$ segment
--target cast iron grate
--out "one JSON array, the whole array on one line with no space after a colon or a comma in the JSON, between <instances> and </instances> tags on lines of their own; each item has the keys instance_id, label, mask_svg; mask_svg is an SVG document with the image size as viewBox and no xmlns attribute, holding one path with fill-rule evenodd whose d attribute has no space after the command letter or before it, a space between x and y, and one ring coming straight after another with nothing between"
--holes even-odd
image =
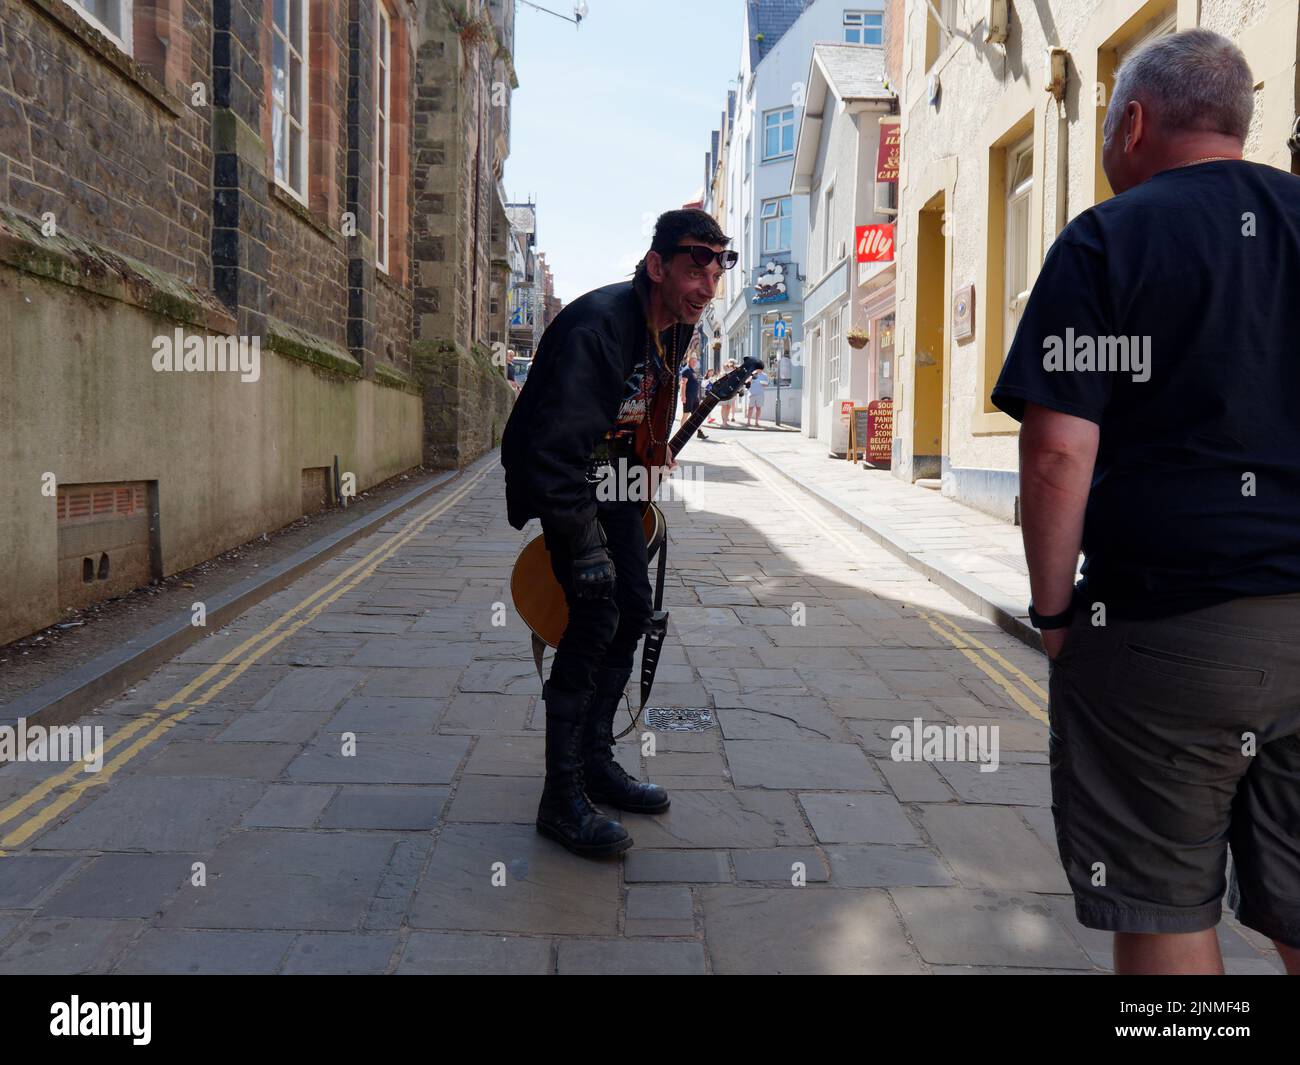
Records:
<instances>
[{"instance_id":1,"label":"cast iron grate","mask_svg":"<svg viewBox=\"0 0 1300 1065\"><path fill-rule=\"evenodd\" d=\"M643 713L648 727L657 731L670 732L701 732L712 728L716 725L711 708L695 707L647 707Z\"/></svg>"}]
</instances>

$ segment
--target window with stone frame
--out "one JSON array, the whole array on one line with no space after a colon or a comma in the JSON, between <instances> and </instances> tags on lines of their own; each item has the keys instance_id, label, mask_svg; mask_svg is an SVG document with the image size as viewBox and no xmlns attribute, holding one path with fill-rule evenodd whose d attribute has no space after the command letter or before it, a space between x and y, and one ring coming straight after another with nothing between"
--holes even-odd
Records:
<instances>
[{"instance_id":1,"label":"window with stone frame","mask_svg":"<svg viewBox=\"0 0 1300 1065\"><path fill-rule=\"evenodd\" d=\"M924 6L922 16L925 21L925 32L924 41L925 59L924 66L928 70L945 50L956 34L958 7L958 0L934 0Z\"/></svg>"},{"instance_id":2,"label":"window with stone frame","mask_svg":"<svg viewBox=\"0 0 1300 1065\"><path fill-rule=\"evenodd\" d=\"M139 66L165 88L188 102L193 94L190 66L191 36L184 23L184 11L187 0L61 0L64 4L90 27L97 31L134 59Z\"/></svg>"},{"instance_id":3,"label":"window with stone frame","mask_svg":"<svg viewBox=\"0 0 1300 1065\"><path fill-rule=\"evenodd\" d=\"M1033 173L1032 134L1006 149L1006 180L1004 286L1004 356L1014 336L1029 295L1029 278Z\"/></svg>"},{"instance_id":4,"label":"window with stone frame","mask_svg":"<svg viewBox=\"0 0 1300 1065\"><path fill-rule=\"evenodd\" d=\"M63 0L66 4L87 22L109 38L129 55L133 53L133 23L132 0Z\"/></svg>"},{"instance_id":5,"label":"window with stone frame","mask_svg":"<svg viewBox=\"0 0 1300 1065\"><path fill-rule=\"evenodd\" d=\"M271 35L271 132L273 171L276 183L305 204L307 200L309 130L308 63L309 0L272 0Z\"/></svg>"},{"instance_id":6,"label":"window with stone frame","mask_svg":"<svg viewBox=\"0 0 1300 1065\"><path fill-rule=\"evenodd\" d=\"M382 9L382 23L386 28L387 41L383 41L384 85L375 77L376 130L382 120L384 131L382 140L376 135L373 148L375 154L373 234L376 245L376 263L382 275L397 284L405 284L409 267L408 239L410 228L409 218L411 101L412 69L411 35L408 20L403 14L403 6L395 0L375 0L376 6ZM379 50L380 38L377 34L375 48ZM383 182L379 181L381 161Z\"/></svg>"},{"instance_id":7,"label":"window with stone frame","mask_svg":"<svg viewBox=\"0 0 1300 1065\"><path fill-rule=\"evenodd\" d=\"M383 2L376 2L376 65L375 74L376 128L374 141L375 161L374 192L375 199L374 220L374 236L377 269L389 272L390 185L392 170L391 147L392 132L391 115L392 31L390 17Z\"/></svg>"}]
</instances>

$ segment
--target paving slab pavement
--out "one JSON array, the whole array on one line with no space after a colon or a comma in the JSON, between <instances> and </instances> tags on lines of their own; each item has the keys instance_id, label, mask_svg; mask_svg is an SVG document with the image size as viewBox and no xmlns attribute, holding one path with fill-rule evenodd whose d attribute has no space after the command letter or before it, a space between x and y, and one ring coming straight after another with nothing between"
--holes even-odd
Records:
<instances>
[{"instance_id":1,"label":"paving slab pavement","mask_svg":"<svg viewBox=\"0 0 1300 1065\"><path fill-rule=\"evenodd\" d=\"M693 494L664 504L671 535L665 605L672 617L652 704L708 707L715 723L700 733L639 730L618 745L620 762L671 789L672 807L663 815L622 814L636 846L615 860L583 861L534 831L542 783L544 710L524 628L510 605L509 570L536 525L520 533L505 523L502 475L492 455L455 482L455 491L395 520L198 643L81 722L105 727L105 767L95 776L61 764L17 763L0 769L0 971L211 973L905 973L1106 972L1110 938L1078 926L1055 851L1046 765L1045 660L979 611L929 580L843 513L824 507L753 454L714 435L682 457L698 473ZM929 556L955 565L958 549L943 542L958 522L985 552L1007 554L1019 530L952 517L942 496L919 502L868 476L864 507L878 482L890 519ZM974 761L903 760L898 744L920 724L1000 730L999 764L989 773ZM1230 971L1281 971L1268 946L1227 918L1220 927ZM791 434L753 434L794 457L804 461ZM1005 580L978 568L979 579L1014 596L1015 568Z\"/></svg>"}]
</instances>

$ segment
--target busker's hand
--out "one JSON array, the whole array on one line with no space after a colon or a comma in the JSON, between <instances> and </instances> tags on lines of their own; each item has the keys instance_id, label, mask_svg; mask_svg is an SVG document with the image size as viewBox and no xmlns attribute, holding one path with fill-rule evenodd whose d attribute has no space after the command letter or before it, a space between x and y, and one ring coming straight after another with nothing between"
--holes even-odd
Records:
<instances>
[{"instance_id":1,"label":"busker's hand","mask_svg":"<svg viewBox=\"0 0 1300 1065\"><path fill-rule=\"evenodd\" d=\"M575 535L571 544L572 557L571 568L576 598L594 601L613 597L615 584L615 571L606 547L606 537L596 518L592 520Z\"/></svg>"},{"instance_id":2,"label":"busker's hand","mask_svg":"<svg viewBox=\"0 0 1300 1065\"><path fill-rule=\"evenodd\" d=\"M1044 630L1040 632L1046 654L1050 660L1055 660L1065 644L1070 628L1065 628Z\"/></svg>"}]
</instances>

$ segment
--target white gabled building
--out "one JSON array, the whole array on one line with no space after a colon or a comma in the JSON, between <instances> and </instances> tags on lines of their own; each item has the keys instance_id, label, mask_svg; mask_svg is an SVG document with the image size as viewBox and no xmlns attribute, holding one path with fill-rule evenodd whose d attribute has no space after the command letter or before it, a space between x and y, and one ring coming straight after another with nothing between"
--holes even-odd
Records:
<instances>
[{"instance_id":1,"label":"white gabled building","mask_svg":"<svg viewBox=\"0 0 1300 1065\"><path fill-rule=\"evenodd\" d=\"M824 441L832 453L843 454L848 448L848 426L840 411L846 400L863 407L871 400L892 398L892 365L887 341L892 341L895 269L892 254L892 227L877 232L871 245L884 244L885 261L859 263L855 239L858 226L892 224L895 185L877 182L877 160L882 131L897 123L897 100L886 84L884 48L854 44L817 44L814 49L808 74L805 105L792 166L791 194L809 205L803 292L803 381L801 423L805 435ZM851 347L847 336L853 328L870 336L864 347Z\"/></svg>"},{"instance_id":2,"label":"white gabled building","mask_svg":"<svg viewBox=\"0 0 1300 1065\"><path fill-rule=\"evenodd\" d=\"M718 219L742 257L734 270L728 272L715 318L722 335L721 359L761 356L774 383L768 390L763 418L772 421L779 397L782 424L798 425L807 406L802 399L804 371L799 357L806 352L803 300L811 274L809 268L807 195L791 193L797 132L800 125L813 46L820 41L882 45L885 33L883 0L854 3L841 0L746 0L745 30L735 107L723 133L729 136L719 154L718 194L711 201L720 209ZM785 368L790 381L778 391L775 371ZM787 350L795 357L782 359Z\"/></svg>"}]
</instances>

